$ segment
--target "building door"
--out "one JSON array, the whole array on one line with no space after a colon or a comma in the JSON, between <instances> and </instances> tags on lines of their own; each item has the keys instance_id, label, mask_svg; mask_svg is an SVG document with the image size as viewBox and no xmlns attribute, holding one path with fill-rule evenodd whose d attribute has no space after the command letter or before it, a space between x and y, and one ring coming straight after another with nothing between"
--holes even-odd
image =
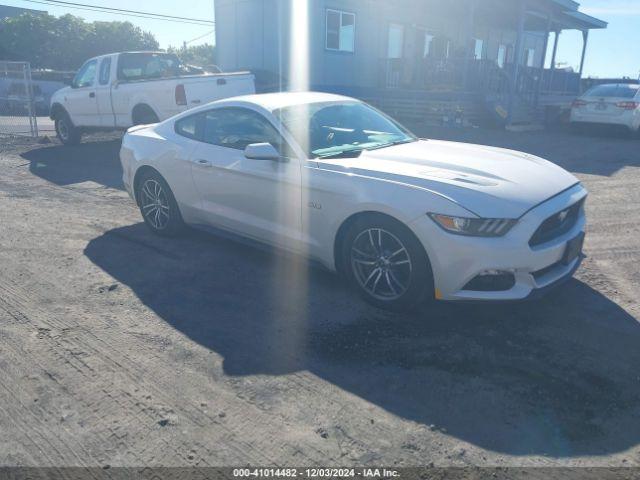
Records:
<instances>
[{"instance_id":1,"label":"building door","mask_svg":"<svg viewBox=\"0 0 640 480\"><path fill-rule=\"evenodd\" d=\"M402 75L404 47L404 26L399 24L393 24L389 24L387 52L387 87L396 88L400 86Z\"/></svg>"}]
</instances>

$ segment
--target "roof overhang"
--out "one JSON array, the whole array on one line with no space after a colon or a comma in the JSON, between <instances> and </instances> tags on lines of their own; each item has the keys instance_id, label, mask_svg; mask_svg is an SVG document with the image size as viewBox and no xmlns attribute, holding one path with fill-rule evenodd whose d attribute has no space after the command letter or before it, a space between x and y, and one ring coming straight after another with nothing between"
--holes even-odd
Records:
<instances>
[{"instance_id":1,"label":"roof overhang","mask_svg":"<svg viewBox=\"0 0 640 480\"><path fill-rule=\"evenodd\" d=\"M562 11L561 16L564 24L565 20L567 25L563 28L584 30L595 29L602 29L607 28L608 23L579 11L580 5L579 3L573 0L551 0L552 3Z\"/></svg>"},{"instance_id":2,"label":"roof overhang","mask_svg":"<svg viewBox=\"0 0 640 480\"><path fill-rule=\"evenodd\" d=\"M607 22L578 11L567 11L563 13L575 24L575 28L583 30L590 29L603 29L607 28L608 24Z\"/></svg>"}]
</instances>

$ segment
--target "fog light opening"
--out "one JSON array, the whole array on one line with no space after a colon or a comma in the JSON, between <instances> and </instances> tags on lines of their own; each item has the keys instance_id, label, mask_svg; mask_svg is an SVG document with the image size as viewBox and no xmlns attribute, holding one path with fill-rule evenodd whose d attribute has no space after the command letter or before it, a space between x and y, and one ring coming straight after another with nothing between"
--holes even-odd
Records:
<instances>
[{"instance_id":1,"label":"fog light opening","mask_svg":"<svg viewBox=\"0 0 640 480\"><path fill-rule=\"evenodd\" d=\"M513 271L497 270L486 270L479 273L479 274L466 284L463 290L488 292L505 291L510 290L515 284L515 276Z\"/></svg>"}]
</instances>

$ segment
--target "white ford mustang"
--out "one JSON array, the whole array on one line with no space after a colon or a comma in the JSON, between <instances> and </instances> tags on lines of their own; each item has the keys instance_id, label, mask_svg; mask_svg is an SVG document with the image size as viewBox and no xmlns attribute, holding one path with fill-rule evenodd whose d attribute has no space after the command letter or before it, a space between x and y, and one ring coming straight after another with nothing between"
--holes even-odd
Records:
<instances>
[{"instance_id":1,"label":"white ford mustang","mask_svg":"<svg viewBox=\"0 0 640 480\"><path fill-rule=\"evenodd\" d=\"M528 154L486 146L418 139L405 128L367 104L346 97L316 93L280 93L239 97L202 106L155 125L132 127L124 138L121 151L125 187L138 204L147 227L161 235L175 235L184 224L225 231L305 255L344 275L369 302L384 308L396 309L410 307L425 299L458 300L516 300L531 297L571 277L581 262L585 223L584 204L587 192L574 176L550 162Z\"/></svg>"}]
</instances>

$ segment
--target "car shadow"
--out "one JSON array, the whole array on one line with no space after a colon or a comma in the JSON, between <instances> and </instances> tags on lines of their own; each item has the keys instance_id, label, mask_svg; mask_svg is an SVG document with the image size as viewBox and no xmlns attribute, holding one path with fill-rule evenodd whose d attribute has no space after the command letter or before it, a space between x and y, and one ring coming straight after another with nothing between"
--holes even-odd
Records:
<instances>
[{"instance_id":1,"label":"car shadow","mask_svg":"<svg viewBox=\"0 0 640 480\"><path fill-rule=\"evenodd\" d=\"M34 149L24 153L20 156L30 162L29 168L31 173L57 185L66 186L88 182L93 182L111 188L124 190L122 179L122 170L119 158L119 152L121 143L119 139L104 141L93 141L70 147L57 144Z\"/></svg>"},{"instance_id":2,"label":"car shadow","mask_svg":"<svg viewBox=\"0 0 640 480\"><path fill-rule=\"evenodd\" d=\"M309 265L297 257L262 251L223 238L195 232L171 241L154 236L141 224L111 230L89 242L84 253L93 263L133 291L141 301L167 323L193 341L223 356L224 373L231 376L264 374L275 376L305 370L395 415L490 450L515 455L535 454L562 457L606 454L624 451L640 442L640 325L630 314L586 284L575 279L547 297L534 303L500 305L436 304L410 314L393 314L369 307L340 283L335 275Z\"/></svg>"}]
</instances>

